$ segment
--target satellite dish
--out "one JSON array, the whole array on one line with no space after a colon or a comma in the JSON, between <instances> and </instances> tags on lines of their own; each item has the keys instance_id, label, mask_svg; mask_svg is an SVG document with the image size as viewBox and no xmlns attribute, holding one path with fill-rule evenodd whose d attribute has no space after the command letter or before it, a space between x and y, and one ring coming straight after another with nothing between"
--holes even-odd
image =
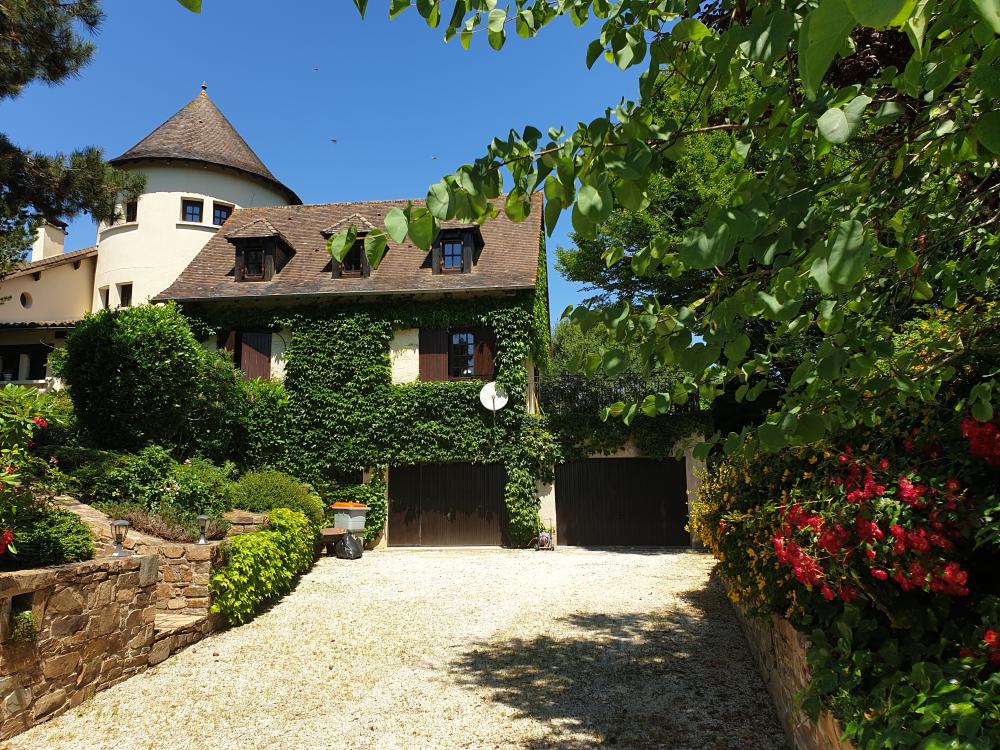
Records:
<instances>
[{"instance_id":1,"label":"satellite dish","mask_svg":"<svg viewBox=\"0 0 1000 750\"><path fill-rule=\"evenodd\" d=\"M505 390L494 381L484 385L479 394L480 400L484 407L490 411L495 412L503 408L508 403L509 397Z\"/></svg>"}]
</instances>

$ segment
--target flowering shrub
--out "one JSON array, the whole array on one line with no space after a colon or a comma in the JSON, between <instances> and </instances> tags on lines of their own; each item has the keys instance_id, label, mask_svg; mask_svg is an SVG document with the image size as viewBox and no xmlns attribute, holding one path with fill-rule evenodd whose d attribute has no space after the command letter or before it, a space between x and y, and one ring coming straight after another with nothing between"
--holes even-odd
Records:
<instances>
[{"instance_id":1,"label":"flowering shrub","mask_svg":"<svg viewBox=\"0 0 1000 750\"><path fill-rule=\"evenodd\" d=\"M992 747L1000 743L1000 605L996 597L997 532L1000 516L989 511L996 507L1000 432L996 424L929 409L915 420L899 417L876 430L860 429L844 433L834 446L788 449L758 461L728 456L712 469L702 486L695 519L706 545L715 553L732 599L752 613L778 613L811 633L812 686L804 697L804 707L814 714L825 704L839 715L850 738L860 747L916 747L925 736L939 737L942 747Z\"/></svg>"}]
</instances>

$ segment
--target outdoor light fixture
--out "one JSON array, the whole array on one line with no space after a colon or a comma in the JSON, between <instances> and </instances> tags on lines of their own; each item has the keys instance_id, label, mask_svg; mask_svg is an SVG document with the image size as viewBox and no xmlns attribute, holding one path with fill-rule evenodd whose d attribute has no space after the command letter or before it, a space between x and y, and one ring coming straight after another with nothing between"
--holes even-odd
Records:
<instances>
[{"instance_id":1,"label":"outdoor light fixture","mask_svg":"<svg viewBox=\"0 0 1000 750\"><path fill-rule=\"evenodd\" d=\"M129 554L123 549L123 544L127 535L130 524L129 520L119 519L112 522L113 537L115 545L115 549L111 556L120 557Z\"/></svg>"},{"instance_id":2,"label":"outdoor light fixture","mask_svg":"<svg viewBox=\"0 0 1000 750\"><path fill-rule=\"evenodd\" d=\"M196 517L199 523L200 531L200 537L197 544L207 544L206 535L210 518L210 516L201 514Z\"/></svg>"}]
</instances>

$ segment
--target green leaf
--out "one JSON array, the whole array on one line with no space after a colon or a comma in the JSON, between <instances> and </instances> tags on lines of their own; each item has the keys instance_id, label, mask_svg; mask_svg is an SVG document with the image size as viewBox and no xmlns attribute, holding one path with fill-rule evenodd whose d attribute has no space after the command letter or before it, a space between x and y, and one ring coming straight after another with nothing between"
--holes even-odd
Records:
<instances>
[{"instance_id":1,"label":"green leaf","mask_svg":"<svg viewBox=\"0 0 1000 750\"><path fill-rule=\"evenodd\" d=\"M506 21L506 12L500 8L493 8L488 15L487 27L490 32L499 32L503 31Z\"/></svg>"},{"instance_id":2,"label":"green leaf","mask_svg":"<svg viewBox=\"0 0 1000 750\"><path fill-rule=\"evenodd\" d=\"M413 242L420 248L424 250L429 250L436 236L437 228L433 215L426 208L414 208L411 212L409 220L409 235Z\"/></svg>"},{"instance_id":3,"label":"green leaf","mask_svg":"<svg viewBox=\"0 0 1000 750\"><path fill-rule=\"evenodd\" d=\"M1000 34L1000 0L972 0L973 4L985 21L996 34Z\"/></svg>"},{"instance_id":4,"label":"green leaf","mask_svg":"<svg viewBox=\"0 0 1000 750\"><path fill-rule=\"evenodd\" d=\"M588 47L586 55L586 62L588 69L591 69L596 61L603 53L605 49L605 45L599 40L593 40Z\"/></svg>"},{"instance_id":5,"label":"green leaf","mask_svg":"<svg viewBox=\"0 0 1000 750\"><path fill-rule=\"evenodd\" d=\"M767 63L786 52L789 40L793 32L794 18L789 11L780 8L767 15L763 15L758 11L754 13L751 25L747 29L749 40L749 50L748 55L750 59Z\"/></svg>"},{"instance_id":6,"label":"green leaf","mask_svg":"<svg viewBox=\"0 0 1000 750\"><path fill-rule=\"evenodd\" d=\"M993 417L994 411L989 401L982 400L978 400L971 405L971 411L973 416L980 422L989 422Z\"/></svg>"},{"instance_id":7,"label":"green leaf","mask_svg":"<svg viewBox=\"0 0 1000 750\"><path fill-rule=\"evenodd\" d=\"M354 0L354 3L362 18L364 18L367 8L368 0ZM199 2L201 0L195 0Z\"/></svg>"},{"instance_id":8,"label":"green leaf","mask_svg":"<svg viewBox=\"0 0 1000 750\"><path fill-rule=\"evenodd\" d=\"M520 188L516 188L507 195L505 203L505 211L508 217L513 221L518 223L524 221L530 213L531 205L531 198L525 191Z\"/></svg>"},{"instance_id":9,"label":"green leaf","mask_svg":"<svg viewBox=\"0 0 1000 750\"><path fill-rule=\"evenodd\" d=\"M381 232L372 232L365 236L364 243L364 250L367 258L372 269L377 269L385 253L388 239L386 234Z\"/></svg>"},{"instance_id":10,"label":"green leaf","mask_svg":"<svg viewBox=\"0 0 1000 750\"><path fill-rule=\"evenodd\" d=\"M1000 155L1000 110L993 110L980 116L975 129L977 138L981 144L994 154Z\"/></svg>"},{"instance_id":11,"label":"green leaf","mask_svg":"<svg viewBox=\"0 0 1000 750\"><path fill-rule=\"evenodd\" d=\"M606 352L603 357L603 366L608 375L613 376L619 375L627 369L628 363L628 359L627 354L620 350L614 349Z\"/></svg>"},{"instance_id":12,"label":"green leaf","mask_svg":"<svg viewBox=\"0 0 1000 750\"><path fill-rule=\"evenodd\" d=\"M443 179L438 182L430 186L427 196L426 203L428 209L438 220L445 220L449 218L450 198L451 198L449 186Z\"/></svg>"},{"instance_id":13,"label":"green leaf","mask_svg":"<svg viewBox=\"0 0 1000 750\"><path fill-rule=\"evenodd\" d=\"M408 224L405 212L397 207L393 207L386 215L384 223L389 236L397 243L401 243L405 241L408 228Z\"/></svg>"},{"instance_id":14,"label":"green leaf","mask_svg":"<svg viewBox=\"0 0 1000 750\"><path fill-rule=\"evenodd\" d=\"M390 0L389 16L391 20L394 18L409 7L410 7L410 0Z\"/></svg>"},{"instance_id":15,"label":"green leaf","mask_svg":"<svg viewBox=\"0 0 1000 750\"><path fill-rule=\"evenodd\" d=\"M810 100L815 98L823 78L835 55L843 48L854 25L854 20L844 0L821 0L820 5L808 15L800 28L799 50L799 68L803 87Z\"/></svg>"},{"instance_id":16,"label":"green leaf","mask_svg":"<svg viewBox=\"0 0 1000 750\"><path fill-rule=\"evenodd\" d=\"M899 26L906 22L916 3L915 0L847 0L847 5L855 20L861 25L876 28L882 28L890 25Z\"/></svg>"},{"instance_id":17,"label":"green leaf","mask_svg":"<svg viewBox=\"0 0 1000 750\"><path fill-rule=\"evenodd\" d=\"M591 185L583 185L578 192L576 205L583 216L594 219L603 214L605 209L603 197L598 189Z\"/></svg>"},{"instance_id":18,"label":"green leaf","mask_svg":"<svg viewBox=\"0 0 1000 750\"><path fill-rule=\"evenodd\" d=\"M815 442L821 439L824 435L826 431L826 420L821 416L814 413L804 413L799 416L796 429L796 433L803 443L807 444Z\"/></svg>"},{"instance_id":19,"label":"green leaf","mask_svg":"<svg viewBox=\"0 0 1000 750\"><path fill-rule=\"evenodd\" d=\"M702 228L693 228L685 232L679 251L680 258L688 266L699 269L707 269L723 265L731 258L735 249L736 238L729 224L718 218L710 218Z\"/></svg>"},{"instance_id":20,"label":"green leaf","mask_svg":"<svg viewBox=\"0 0 1000 750\"><path fill-rule=\"evenodd\" d=\"M177 0L182 6L195 13L200 13L201 9L201 0ZM356 4L360 1L359 0L355 0ZM363 10L362 13L363 16Z\"/></svg>"},{"instance_id":21,"label":"green leaf","mask_svg":"<svg viewBox=\"0 0 1000 750\"><path fill-rule=\"evenodd\" d=\"M783 447L786 443L784 434L779 426L774 424L766 423L760 426L757 430L757 435L762 445L769 450L777 450Z\"/></svg>"},{"instance_id":22,"label":"green leaf","mask_svg":"<svg viewBox=\"0 0 1000 750\"><path fill-rule=\"evenodd\" d=\"M817 125L820 132L825 139L833 144L841 144L846 142L859 128L864 110L871 101L870 97L862 95L854 98L843 110L836 108L828 109L823 115L818 118Z\"/></svg>"},{"instance_id":23,"label":"green leaf","mask_svg":"<svg viewBox=\"0 0 1000 750\"><path fill-rule=\"evenodd\" d=\"M671 36L675 42L697 42L704 38L712 35L712 33L704 23L697 19L688 17L681 20L675 25L671 31Z\"/></svg>"},{"instance_id":24,"label":"green leaf","mask_svg":"<svg viewBox=\"0 0 1000 750\"><path fill-rule=\"evenodd\" d=\"M813 262L810 274L822 291L828 294L846 290L861 279L870 254L870 248L865 242L864 226L857 220L849 220L840 223L822 247L820 257Z\"/></svg>"},{"instance_id":25,"label":"green leaf","mask_svg":"<svg viewBox=\"0 0 1000 750\"><path fill-rule=\"evenodd\" d=\"M357 233L356 228L352 225L346 229L336 233L328 239L326 245L328 253L338 262L342 262L347 253L357 239Z\"/></svg>"}]
</instances>

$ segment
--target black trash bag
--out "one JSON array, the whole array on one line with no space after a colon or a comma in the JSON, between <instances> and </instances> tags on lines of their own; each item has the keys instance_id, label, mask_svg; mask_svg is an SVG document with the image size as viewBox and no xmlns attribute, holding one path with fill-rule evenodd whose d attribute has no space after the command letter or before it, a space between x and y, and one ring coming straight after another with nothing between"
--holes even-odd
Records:
<instances>
[{"instance_id":1,"label":"black trash bag","mask_svg":"<svg viewBox=\"0 0 1000 750\"><path fill-rule=\"evenodd\" d=\"M362 545L356 539L353 534L345 533L335 544L334 549L334 553L337 558L351 560L361 558L363 551Z\"/></svg>"}]
</instances>

